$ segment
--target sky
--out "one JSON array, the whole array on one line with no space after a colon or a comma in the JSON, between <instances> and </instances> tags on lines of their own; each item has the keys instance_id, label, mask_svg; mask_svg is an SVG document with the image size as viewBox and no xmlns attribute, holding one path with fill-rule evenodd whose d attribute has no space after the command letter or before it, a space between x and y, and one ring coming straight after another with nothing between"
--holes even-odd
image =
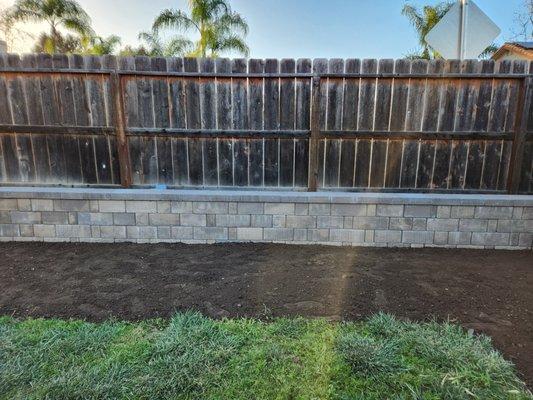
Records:
<instances>
[{"instance_id":1,"label":"sky","mask_svg":"<svg viewBox=\"0 0 533 400\"><path fill-rule=\"evenodd\" d=\"M229 0L232 8L246 18L250 27L247 41L251 50L250 57L263 58L337 57L342 58L399 58L417 49L417 36L406 18L400 14L406 0ZM137 32L150 29L153 19L162 9L169 8L187 9L187 0L78 0L92 18L94 30L101 36L116 34L122 38L124 44L137 45ZM516 31L515 15L521 8L524 0L476 0L476 4L500 27L502 33L496 42L500 44L513 38L513 26ZM18 43L16 52L30 51L31 43ZM408 2L414 5L435 4L439 1L428 0L422 1L414 0ZM36 33L43 30L42 26L25 26L29 31ZM0 6L9 6L15 0L0 0Z\"/></svg>"}]
</instances>

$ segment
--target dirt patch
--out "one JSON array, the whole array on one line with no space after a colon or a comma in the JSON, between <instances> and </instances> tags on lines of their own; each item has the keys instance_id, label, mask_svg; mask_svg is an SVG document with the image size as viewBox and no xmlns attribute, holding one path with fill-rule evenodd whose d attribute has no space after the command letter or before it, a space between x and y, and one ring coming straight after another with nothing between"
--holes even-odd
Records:
<instances>
[{"instance_id":1,"label":"dirt patch","mask_svg":"<svg viewBox=\"0 0 533 400\"><path fill-rule=\"evenodd\" d=\"M164 244L151 245L124 244L0 243L0 314L20 316L73 317L96 321L112 317L131 320L169 316L176 310L196 309L212 317L237 316L263 317L272 316L323 316L333 319L360 319L380 310L415 320L448 319L492 336L495 346L517 365L529 385L533 385L533 252L472 250L355 248L253 244L198 245Z\"/></svg>"}]
</instances>

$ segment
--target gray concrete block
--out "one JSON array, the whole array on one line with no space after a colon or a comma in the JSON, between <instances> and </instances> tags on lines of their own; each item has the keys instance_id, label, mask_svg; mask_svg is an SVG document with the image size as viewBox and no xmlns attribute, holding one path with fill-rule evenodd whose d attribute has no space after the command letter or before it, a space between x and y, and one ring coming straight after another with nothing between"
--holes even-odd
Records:
<instances>
[{"instance_id":1,"label":"gray concrete block","mask_svg":"<svg viewBox=\"0 0 533 400\"><path fill-rule=\"evenodd\" d=\"M437 210L437 206L429 205L405 205L404 212L404 217L416 217L421 218L436 217Z\"/></svg>"},{"instance_id":2,"label":"gray concrete block","mask_svg":"<svg viewBox=\"0 0 533 400\"><path fill-rule=\"evenodd\" d=\"M176 214L170 213L162 214L156 213L158 214L149 214L149 224L153 226L167 226L180 225L180 214Z\"/></svg>"},{"instance_id":3,"label":"gray concrete block","mask_svg":"<svg viewBox=\"0 0 533 400\"><path fill-rule=\"evenodd\" d=\"M352 229L353 227L353 222L355 218L360 218L358 217L346 216L342 218L344 218L344 222L342 228L347 229Z\"/></svg>"},{"instance_id":4,"label":"gray concrete block","mask_svg":"<svg viewBox=\"0 0 533 400\"><path fill-rule=\"evenodd\" d=\"M495 232L497 231L498 221L499 220L489 220L487 224L487 232Z\"/></svg>"},{"instance_id":5,"label":"gray concrete block","mask_svg":"<svg viewBox=\"0 0 533 400\"><path fill-rule=\"evenodd\" d=\"M135 215L136 225L141 226L145 226L149 224L149 214L147 213L142 212L140 213L135 213Z\"/></svg>"},{"instance_id":6,"label":"gray concrete block","mask_svg":"<svg viewBox=\"0 0 533 400\"><path fill-rule=\"evenodd\" d=\"M78 224L78 212L68 212L68 222L69 224L74 225Z\"/></svg>"},{"instance_id":7,"label":"gray concrete block","mask_svg":"<svg viewBox=\"0 0 533 400\"><path fill-rule=\"evenodd\" d=\"M449 232L448 237L448 244L453 245L468 245L471 243L471 239L472 233L470 232L466 232L462 231L464 232Z\"/></svg>"},{"instance_id":8,"label":"gray concrete block","mask_svg":"<svg viewBox=\"0 0 533 400\"><path fill-rule=\"evenodd\" d=\"M31 199L31 209L34 211L53 211L53 200L47 199Z\"/></svg>"},{"instance_id":9,"label":"gray concrete block","mask_svg":"<svg viewBox=\"0 0 533 400\"><path fill-rule=\"evenodd\" d=\"M307 239L308 241L317 242L327 242L329 239L329 229L308 229L307 232L308 234Z\"/></svg>"},{"instance_id":10,"label":"gray concrete block","mask_svg":"<svg viewBox=\"0 0 533 400\"><path fill-rule=\"evenodd\" d=\"M531 249L533 245L533 233L521 233L519 234L519 238L518 245L521 247L527 248Z\"/></svg>"},{"instance_id":11,"label":"gray concrete block","mask_svg":"<svg viewBox=\"0 0 533 400\"><path fill-rule=\"evenodd\" d=\"M380 230L384 230L388 228L389 220L387 217L353 217L352 229L365 229Z\"/></svg>"},{"instance_id":12,"label":"gray concrete block","mask_svg":"<svg viewBox=\"0 0 533 400\"><path fill-rule=\"evenodd\" d=\"M377 207L376 204L367 204L367 211L366 215L369 216L376 216L377 211Z\"/></svg>"},{"instance_id":13,"label":"gray concrete block","mask_svg":"<svg viewBox=\"0 0 533 400\"><path fill-rule=\"evenodd\" d=\"M344 217L342 216L332 216L329 215L325 216L317 216L317 227L320 228L336 228L340 229L344 227Z\"/></svg>"},{"instance_id":14,"label":"gray concrete block","mask_svg":"<svg viewBox=\"0 0 533 400\"><path fill-rule=\"evenodd\" d=\"M67 225L69 221L68 214L68 212L58 211L42 211L41 214L42 223L44 224L59 225Z\"/></svg>"},{"instance_id":15,"label":"gray concrete block","mask_svg":"<svg viewBox=\"0 0 533 400\"><path fill-rule=\"evenodd\" d=\"M11 219L12 223L30 224L41 223L41 212L21 211L15 211L11 212Z\"/></svg>"},{"instance_id":16,"label":"gray concrete block","mask_svg":"<svg viewBox=\"0 0 533 400\"><path fill-rule=\"evenodd\" d=\"M533 232L533 220L516 220L499 220L497 223L497 232L518 232L518 233L522 232L526 233Z\"/></svg>"},{"instance_id":17,"label":"gray concrete block","mask_svg":"<svg viewBox=\"0 0 533 400\"><path fill-rule=\"evenodd\" d=\"M157 238L157 228L153 226L127 226L126 229L127 238L134 239L153 239Z\"/></svg>"},{"instance_id":18,"label":"gray concrete block","mask_svg":"<svg viewBox=\"0 0 533 400\"><path fill-rule=\"evenodd\" d=\"M413 218L412 230L424 231L427 230L427 219L425 218Z\"/></svg>"},{"instance_id":19,"label":"gray concrete block","mask_svg":"<svg viewBox=\"0 0 533 400\"><path fill-rule=\"evenodd\" d=\"M102 212L125 212L125 201L119 200L99 200L99 211Z\"/></svg>"},{"instance_id":20,"label":"gray concrete block","mask_svg":"<svg viewBox=\"0 0 533 400\"><path fill-rule=\"evenodd\" d=\"M192 213L192 202L188 201L172 201L171 204L171 212L174 213Z\"/></svg>"},{"instance_id":21,"label":"gray concrete block","mask_svg":"<svg viewBox=\"0 0 533 400\"><path fill-rule=\"evenodd\" d=\"M127 202L126 200L126 212L143 213L156 213L157 211L157 202L155 201L132 201L128 200Z\"/></svg>"},{"instance_id":22,"label":"gray concrete block","mask_svg":"<svg viewBox=\"0 0 533 400\"><path fill-rule=\"evenodd\" d=\"M404 206L402 205L378 204L376 210L376 215L379 216L400 217L402 217L404 212Z\"/></svg>"},{"instance_id":23,"label":"gray concrete block","mask_svg":"<svg viewBox=\"0 0 533 400\"><path fill-rule=\"evenodd\" d=\"M504 246L509 244L510 238L510 233L491 233L473 232L471 242L473 245L492 246Z\"/></svg>"},{"instance_id":24,"label":"gray concrete block","mask_svg":"<svg viewBox=\"0 0 533 400\"><path fill-rule=\"evenodd\" d=\"M56 236L60 238L86 238L91 237L91 227L88 225L56 225Z\"/></svg>"},{"instance_id":25,"label":"gray concrete block","mask_svg":"<svg viewBox=\"0 0 533 400\"><path fill-rule=\"evenodd\" d=\"M459 222L459 231L474 232L486 232L487 230L487 220L477 219L461 219Z\"/></svg>"},{"instance_id":26,"label":"gray concrete block","mask_svg":"<svg viewBox=\"0 0 533 400\"><path fill-rule=\"evenodd\" d=\"M309 204L305 203L296 203L295 206L295 215L309 215Z\"/></svg>"},{"instance_id":27,"label":"gray concrete block","mask_svg":"<svg viewBox=\"0 0 533 400\"><path fill-rule=\"evenodd\" d=\"M294 215L295 207L294 203L265 203L264 206L264 212L265 214L288 215Z\"/></svg>"},{"instance_id":28,"label":"gray concrete block","mask_svg":"<svg viewBox=\"0 0 533 400\"><path fill-rule=\"evenodd\" d=\"M158 201L157 204L157 213L163 214L168 213L166 214L171 213L171 202L169 201Z\"/></svg>"},{"instance_id":29,"label":"gray concrete block","mask_svg":"<svg viewBox=\"0 0 533 400\"><path fill-rule=\"evenodd\" d=\"M100 237L102 238L106 238L121 239L126 238L126 227L122 226L100 226Z\"/></svg>"},{"instance_id":30,"label":"gray concrete block","mask_svg":"<svg viewBox=\"0 0 533 400\"><path fill-rule=\"evenodd\" d=\"M20 236L19 230L19 226L16 224L0 224L0 237L16 237Z\"/></svg>"},{"instance_id":31,"label":"gray concrete block","mask_svg":"<svg viewBox=\"0 0 533 400\"><path fill-rule=\"evenodd\" d=\"M30 199L18 199L17 202L17 207L19 211L30 211L32 210L31 206L31 202Z\"/></svg>"},{"instance_id":32,"label":"gray concrete block","mask_svg":"<svg viewBox=\"0 0 533 400\"><path fill-rule=\"evenodd\" d=\"M193 229L193 235L194 239L205 240L223 240L228 239L228 228L222 227L209 227L201 226L203 227L195 226ZM194 210L194 204L193 207Z\"/></svg>"},{"instance_id":33,"label":"gray concrete block","mask_svg":"<svg viewBox=\"0 0 533 400\"><path fill-rule=\"evenodd\" d=\"M89 204L89 200L78 200L65 199L61 200L53 200L54 206L54 211L82 211L89 212L90 210Z\"/></svg>"},{"instance_id":34,"label":"gray concrete block","mask_svg":"<svg viewBox=\"0 0 533 400\"><path fill-rule=\"evenodd\" d=\"M522 213L522 218L525 219L533 219L533 207L524 207Z\"/></svg>"},{"instance_id":35,"label":"gray concrete block","mask_svg":"<svg viewBox=\"0 0 533 400\"><path fill-rule=\"evenodd\" d=\"M236 202L230 202L228 205L228 213L231 214L237 214L238 212L238 203Z\"/></svg>"},{"instance_id":36,"label":"gray concrete block","mask_svg":"<svg viewBox=\"0 0 533 400\"><path fill-rule=\"evenodd\" d=\"M330 229L330 240L336 242L364 243L365 237L365 230L341 229Z\"/></svg>"},{"instance_id":37,"label":"gray concrete block","mask_svg":"<svg viewBox=\"0 0 533 400\"><path fill-rule=\"evenodd\" d=\"M437 209L437 218L450 218L451 214L451 206L438 206Z\"/></svg>"},{"instance_id":38,"label":"gray concrete block","mask_svg":"<svg viewBox=\"0 0 533 400\"><path fill-rule=\"evenodd\" d=\"M47 225L35 224L34 226L33 224L34 235L37 237L42 237L40 238L49 237L54 237L55 235L55 226L53 225Z\"/></svg>"},{"instance_id":39,"label":"gray concrete block","mask_svg":"<svg viewBox=\"0 0 533 400\"><path fill-rule=\"evenodd\" d=\"M284 215L273 215L273 227L276 228L285 228L286 226L286 216Z\"/></svg>"},{"instance_id":40,"label":"gray concrete block","mask_svg":"<svg viewBox=\"0 0 533 400\"><path fill-rule=\"evenodd\" d=\"M366 204L331 204L331 215L352 216L366 216L367 208Z\"/></svg>"},{"instance_id":41,"label":"gray concrete block","mask_svg":"<svg viewBox=\"0 0 533 400\"><path fill-rule=\"evenodd\" d=\"M440 246L448 244L448 232L435 232L434 237L434 244Z\"/></svg>"},{"instance_id":42,"label":"gray concrete block","mask_svg":"<svg viewBox=\"0 0 533 400\"><path fill-rule=\"evenodd\" d=\"M244 202L242 203L238 203L237 206L237 213L240 214L263 214L264 210L264 204L260 202Z\"/></svg>"},{"instance_id":43,"label":"gray concrete block","mask_svg":"<svg viewBox=\"0 0 533 400\"><path fill-rule=\"evenodd\" d=\"M240 240L250 241L257 240L262 240L263 238L263 229L261 228L237 228L237 239Z\"/></svg>"},{"instance_id":44,"label":"gray concrete block","mask_svg":"<svg viewBox=\"0 0 533 400\"><path fill-rule=\"evenodd\" d=\"M33 225L29 224L20 224L19 227L20 236L23 237L30 237L34 236L34 234Z\"/></svg>"},{"instance_id":45,"label":"gray concrete block","mask_svg":"<svg viewBox=\"0 0 533 400\"><path fill-rule=\"evenodd\" d=\"M434 235L434 231L403 231L402 236L402 242L412 244L429 244L433 243Z\"/></svg>"},{"instance_id":46,"label":"gray concrete block","mask_svg":"<svg viewBox=\"0 0 533 400\"><path fill-rule=\"evenodd\" d=\"M365 230L365 244L370 244L375 242L375 231L373 230Z\"/></svg>"},{"instance_id":47,"label":"gray concrete block","mask_svg":"<svg viewBox=\"0 0 533 400\"><path fill-rule=\"evenodd\" d=\"M191 227L190 227L175 226L171 227L171 237L174 239L180 239L178 240L187 239L193 239L193 228Z\"/></svg>"},{"instance_id":48,"label":"gray concrete block","mask_svg":"<svg viewBox=\"0 0 533 400\"><path fill-rule=\"evenodd\" d=\"M200 214L228 214L229 209L228 202L218 202L212 201L214 202L193 202L193 213Z\"/></svg>"},{"instance_id":49,"label":"gray concrete block","mask_svg":"<svg viewBox=\"0 0 533 400\"><path fill-rule=\"evenodd\" d=\"M427 218L427 230L442 231L448 231L446 232L454 231L458 231L459 219L453 219Z\"/></svg>"},{"instance_id":50,"label":"gray concrete block","mask_svg":"<svg viewBox=\"0 0 533 400\"><path fill-rule=\"evenodd\" d=\"M313 204L309 204L309 215L330 215L331 209L331 205L329 204L317 204L311 203Z\"/></svg>"},{"instance_id":51,"label":"gray concrete block","mask_svg":"<svg viewBox=\"0 0 533 400\"><path fill-rule=\"evenodd\" d=\"M389 221L389 229L394 230L412 230L413 218L395 217L391 217Z\"/></svg>"},{"instance_id":52,"label":"gray concrete block","mask_svg":"<svg viewBox=\"0 0 533 400\"><path fill-rule=\"evenodd\" d=\"M522 219L523 212L524 208L522 207L514 207L513 210L513 219Z\"/></svg>"},{"instance_id":53,"label":"gray concrete block","mask_svg":"<svg viewBox=\"0 0 533 400\"><path fill-rule=\"evenodd\" d=\"M513 211L513 207L501 207L479 206L475 206L475 217L478 218L496 219L505 218L509 219L512 218Z\"/></svg>"},{"instance_id":54,"label":"gray concrete block","mask_svg":"<svg viewBox=\"0 0 533 400\"><path fill-rule=\"evenodd\" d=\"M207 214L206 217L206 226L211 227L217 226L216 225L216 218L217 214Z\"/></svg>"},{"instance_id":55,"label":"gray concrete block","mask_svg":"<svg viewBox=\"0 0 533 400\"><path fill-rule=\"evenodd\" d=\"M228 228L228 240L232 240L233 241L237 240L237 228L233 228ZM231 205L230 207L230 213L231 211Z\"/></svg>"},{"instance_id":56,"label":"gray concrete block","mask_svg":"<svg viewBox=\"0 0 533 400\"><path fill-rule=\"evenodd\" d=\"M10 211L0 211L0 223L3 224L7 224L11 223L11 218Z\"/></svg>"},{"instance_id":57,"label":"gray concrete block","mask_svg":"<svg viewBox=\"0 0 533 400\"><path fill-rule=\"evenodd\" d=\"M294 229L294 233L293 240L296 242L306 242L307 240L307 230L309 229Z\"/></svg>"},{"instance_id":58,"label":"gray concrete block","mask_svg":"<svg viewBox=\"0 0 533 400\"><path fill-rule=\"evenodd\" d=\"M382 230L376 230L374 234L374 241L377 243L400 243L402 239L402 232L400 231Z\"/></svg>"},{"instance_id":59,"label":"gray concrete block","mask_svg":"<svg viewBox=\"0 0 533 400\"><path fill-rule=\"evenodd\" d=\"M229 227L249 227L251 223L251 219L250 215L244 214L227 215L223 214L216 215L216 226ZM260 217L267 217L264 215L260 215Z\"/></svg>"},{"instance_id":60,"label":"gray concrete block","mask_svg":"<svg viewBox=\"0 0 533 400\"><path fill-rule=\"evenodd\" d=\"M18 210L18 208L17 199L0 199L0 210L11 211Z\"/></svg>"},{"instance_id":61,"label":"gray concrete block","mask_svg":"<svg viewBox=\"0 0 533 400\"><path fill-rule=\"evenodd\" d=\"M157 237L160 239L170 239L171 237L171 227L169 226L161 226L157 227ZM170 205L169 208L170 210Z\"/></svg>"},{"instance_id":62,"label":"gray concrete block","mask_svg":"<svg viewBox=\"0 0 533 400\"><path fill-rule=\"evenodd\" d=\"M314 216L305 216L289 215L286 220L286 224L287 228L316 228L317 226L316 221L316 217Z\"/></svg>"},{"instance_id":63,"label":"gray concrete block","mask_svg":"<svg viewBox=\"0 0 533 400\"><path fill-rule=\"evenodd\" d=\"M123 226L130 225L135 225L135 214L133 213L113 213L113 224L116 225L125 225Z\"/></svg>"},{"instance_id":64,"label":"gray concrete block","mask_svg":"<svg viewBox=\"0 0 533 400\"><path fill-rule=\"evenodd\" d=\"M180 221L182 226L207 226L206 214L180 214Z\"/></svg>"},{"instance_id":65,"label":"gray concrete block","mask_svg":"<svg viewBox=\"0 0 533 400\"><path fill-rule=\"evenodd\" d=\"M273 216L271 215L252 215L251 218L251 226L254 227L264 227L262 228L268 227L272 227L273 225Z\"/></svg>"},{"instance_id":66,"label":"gray concrete block","mask_svg":"<svg viewBox=\"0 0 533 400\"><path fill-rule=\"evenodd\" d=\"M451 210L451 212L450 216L453 218L461 218L459 219L474 218L475 208L474 206L453 206Z\"/></svg>"},{"instance_id":67,"label":"gray concrete block","mask_svg":"<svg viewBox=\"0 0 533 400\"><path fill-rule=\"evenodd\" d=\"M287 228L264 228L263 231L264 237L263 235L264 240L281 241L288 241L293 240L293 229Z\"/></svg>"},{"instance_id":68,"label":"gray concrete block","mask_svg":"<svg viewBox=\"0 0 533 400\"><path fill-rule=\"evenodd\" d=\"M82 225L113 225L113 213L101 213L103 212L98 213L80 212L78 215L78 223Z\"/></svg>"}]
</instances>

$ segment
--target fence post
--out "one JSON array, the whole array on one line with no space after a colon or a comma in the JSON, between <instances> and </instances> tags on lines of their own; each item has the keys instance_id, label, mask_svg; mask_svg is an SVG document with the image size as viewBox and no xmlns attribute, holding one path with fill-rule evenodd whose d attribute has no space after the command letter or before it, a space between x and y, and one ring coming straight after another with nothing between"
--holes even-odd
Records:
<instances>
[{"instance_id":1,"label":"fence post","mask_svg":"<svg viewBox=\"0 0 533 400\"><path fill-rule=\"evenodd\" d=\"M518 192L522 172L521 170L526 137L526 133L529 113L532 109L533 101L533 77L525 77L521 82L518 101L518 102L514 124L514 135L509 167L508 186L508 193L513 194Z\"/></svg>"},{"instance_id":2,"label":"fence post","mask_svg":"<svg viewBox=\"0 0 533 400\"><path fill-rule=\"evenodd\" d=\"M310 129L311 128L309 143L309 162L308 191L317 191L317 183L319 163L318 152L318 144L320 132L320 76L314 75L312 78L312 90L311 113Z\"/></svg>"},{"instance_id":3,"label":"fence post","mask_svg":"<svg viewBox=\"0 0 533 400\"><path fill-rule=\"evenodd\" d=\"M132 185L131 163L128 142L125 129L126 123L125 124L124 108L123 91L120 74L115 71L110 74L111 84L116 115L115 114L116 128L116 134L118 154L120 170L121 185L127 188Z\"/></svg>"}]
</instances>

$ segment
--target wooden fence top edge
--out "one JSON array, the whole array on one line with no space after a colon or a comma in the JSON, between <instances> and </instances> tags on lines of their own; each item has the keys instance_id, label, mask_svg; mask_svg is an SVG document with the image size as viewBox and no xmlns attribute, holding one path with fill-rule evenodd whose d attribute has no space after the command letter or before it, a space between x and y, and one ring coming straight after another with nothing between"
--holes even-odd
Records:
<instances>
[{"instance_id":1,"label":"wooden fence top edge","mask_svg":"<svg viewBox=\"0 0 533 400\"><path fill-rule=\"evenodd\" d=\"M311 78L315 77L320 78L375 79L502 79L507 80L524 79L529 77L533 77L533 73L510 73L506 74L502 73L429 73L425 74L415 73L225 73L157 71L116 70L110 69L62 69L44 68L26 69L4 68L0 70L0 74L29 74L78 75L110 75L115 74L126 77L131 76L188 78L218 78L222 79L241 78L279 78L283 79L298 78Z\"/></svg>"}]
</instances>

